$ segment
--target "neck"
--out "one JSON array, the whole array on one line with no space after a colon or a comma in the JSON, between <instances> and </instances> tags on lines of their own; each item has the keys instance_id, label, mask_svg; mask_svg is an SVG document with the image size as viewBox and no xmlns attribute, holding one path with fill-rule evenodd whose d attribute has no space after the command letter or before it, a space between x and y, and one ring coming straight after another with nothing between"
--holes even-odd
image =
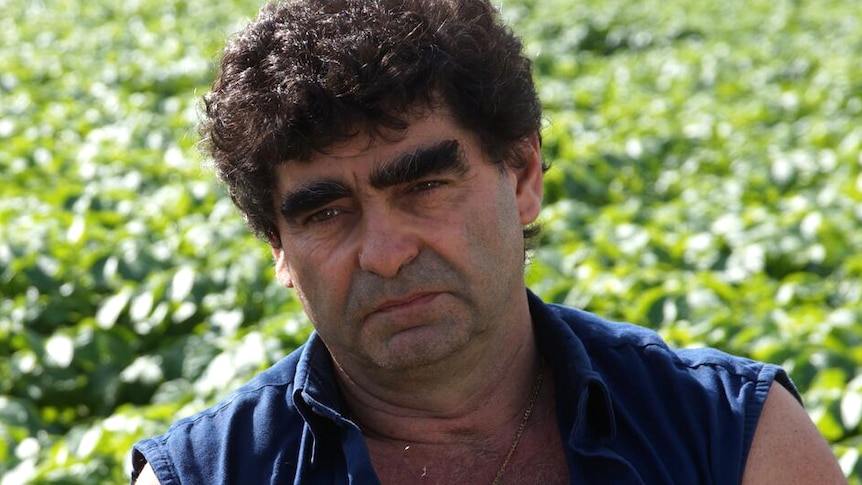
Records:
<instances>
[{"instance_id":1,"label":"neck","mask_svg":"<svg viewBox=\"0 0 862 485\"><path fill-rule=\"evenodd\" d=\"M529 401L539 370L539 357L529 313L526 309L518 324L508 326L507 331L488 336L488 342L478 342L467 351L452 356L444 362L418 368L393 370L377 369L372 373L347 369L336 363L337 372L345 398L354 418L367 438L405 444L449 444L462 442L495 440L501 435L510 440L512 425L517 426Z\"/></svg>"}]
</instances>

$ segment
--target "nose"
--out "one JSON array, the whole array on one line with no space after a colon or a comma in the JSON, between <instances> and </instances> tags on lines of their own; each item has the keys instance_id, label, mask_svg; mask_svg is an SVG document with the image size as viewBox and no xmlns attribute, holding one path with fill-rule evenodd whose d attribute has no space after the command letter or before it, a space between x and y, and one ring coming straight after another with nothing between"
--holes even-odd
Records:
<instances>
[{"instance_id":1,"label":"nose","mask_svg":"<svg viewBox=\"0 0 862 485\"><path fill-rule=\"evenodd\" d=\"M363 215L364 220L362 238L358 256L361 269L385 278L390 278L396 276L402 267L412 261L419 252L419 244L417 236L414 231L405 220L397 217L394 210L388 208L377 211L366 211Z\"/></svg>"}]
</instances>

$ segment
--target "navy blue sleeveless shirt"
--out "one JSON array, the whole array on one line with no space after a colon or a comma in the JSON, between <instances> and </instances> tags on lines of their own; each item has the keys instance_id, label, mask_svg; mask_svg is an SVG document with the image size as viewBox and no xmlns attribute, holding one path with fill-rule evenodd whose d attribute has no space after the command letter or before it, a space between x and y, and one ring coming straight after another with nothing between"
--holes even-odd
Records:
<instances>
[{"instance_id":1,"label":"navy blue sleeveless shirt","mask_svg":"<svg viewBox=\"0 0 862 485\"><path fill-rule=\"evenodd\" d=\"M770 386L777 381L800 399L787 374L778 367L732 356L713 349L671 350L654 332L635 325L608 322L586 312L557 305L546 305L530 292L530 308L539 348L555 380L558 418L572 483L635 484L739 484L758 419ZM327 350L316 333L301 347L208 410L176 422L164 435L138 442L133 449L133 480L148 461L162 485L273 484L378 484L361 431L348 417Z\"/></svg>"}]
</instances>

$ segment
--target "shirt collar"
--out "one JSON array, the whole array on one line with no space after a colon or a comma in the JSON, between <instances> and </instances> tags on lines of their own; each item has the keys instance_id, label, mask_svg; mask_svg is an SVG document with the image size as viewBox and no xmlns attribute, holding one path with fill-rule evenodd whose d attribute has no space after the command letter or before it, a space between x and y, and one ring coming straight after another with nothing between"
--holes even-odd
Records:
<instances>
[{"instance_id":1,"label":"shirt collar","mask_svg":"<svg viewBox=\"0 0 862 485\"><path fill-rule=\"evenodd\" d=\"M295 385L291 396L292 402L307 425L312 437L311 463L315 464L319 451L323 446L322 441L337 440L326 445L339 446L333 426L341 427L351 424L346 415L347 409L338 386L331 356L317 333L313 331L301 352L297 365L294 381Z\"/></svg>"},{"instance_id":2,"label":"shirt collar","mask_svg":"<svg viewBox=\"0 0 862 485\"><path fill-rule=\"evenodd\" d=\"M334 371L332 359L328 351L317 333L313 331L305 345L298 361L294 380L295 384L294 395L315 408L317 413L329 418L340 417L344 407Z\"/></svg>"},{"instance_id":3,"label":"shirt collar","mask_svg":"<svg viewBox=\"0 0 862 485\"><path fill-rule=\"evenodd\" d=\"M563 433L568 432L571 444L592 445L598 446L614 441L616 434L616 426L610 393L600 374L594 370L587 350L574 329L579 324L590 325L579 318L583 313L577 310L545 304L539 297L527 290L530 310L540 352L552 370L556 386L558 419ZM567 312L567 318L563 318L562 312Z\"/></svg>"}]
</instances>

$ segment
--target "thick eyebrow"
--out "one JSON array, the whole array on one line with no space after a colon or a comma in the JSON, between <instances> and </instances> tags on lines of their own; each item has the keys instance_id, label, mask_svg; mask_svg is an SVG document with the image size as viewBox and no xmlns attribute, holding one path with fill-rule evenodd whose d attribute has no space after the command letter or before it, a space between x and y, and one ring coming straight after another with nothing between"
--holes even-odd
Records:
<instances>
[{"instance_id":1,"label":"thick eyebrow","mask_svg":"<svg viewBox=\"0 0 862 485\"><path fill-rule=\"evenodd\" d=\"M458 140L445 140L436 144L419 148L413 151L377 165L373 169L369 177L369 182L372 187L379 190L412 182L428 176L448 174L462 175L468 171L468 166L464 159Z\"/></svg>"},{"instance_id":2,"label":"thick eyebrow","mask_svg":"<svg viewBox=\"0 0 862 485\"><path fill-rule=\"evenodd\" d=\"M351 190L341 182L333 180L322 180L310 183L287 193L283 196L280 208L281 213L288 223L295 223L298 218L303 215L311 212L339 199L352 196Z\"/></svg>"}]
</instances>

